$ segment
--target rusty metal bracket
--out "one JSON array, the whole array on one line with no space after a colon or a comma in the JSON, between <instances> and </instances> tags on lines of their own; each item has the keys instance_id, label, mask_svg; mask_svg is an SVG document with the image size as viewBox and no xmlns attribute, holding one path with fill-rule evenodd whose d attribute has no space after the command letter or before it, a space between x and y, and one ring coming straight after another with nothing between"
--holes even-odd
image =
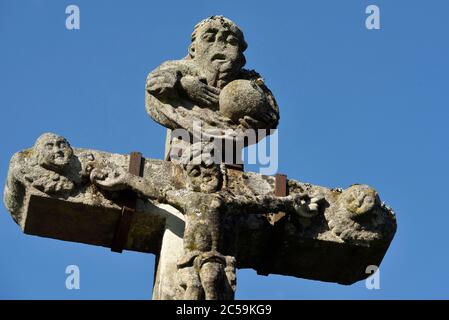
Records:
<instances>
[{"instance_id":1,"label":"rusty metal bracket","mask_svg":"<svg viewBox=\"0 0 449 320\"><path fill-rule=\"evenodd\" d=\"M121 214L117 223L116 230L112 240L111 251L121 253L125 246L127 241L130 228L135 211L136 207L137 196L133 193L128 195L128 198L125 205L122 208ZM129 166L128 171L132 174L138 176L143 176L144 163L144 159L140 152L132 152L130 155Z\"/></svg>"},{"instance_id":2,"label":"rusty metal bracket","mask_svg":"<svg viewBox=\"0 0 449 320\"><path fill-rule=\"evenodd\" d=\"M275 196L279 197L283 197L288 196L287 179L287 175L283 174L276 174L275 177L275 191L274 189Z\"/></svg>"},{"instance_id":3,"label":"rusty metal bracket","mask_svg":"<svg viewBox=\"0 0 449 320\"><path fill-rule=\"evenodd\" d=\"M287 176L283 174L276 174L275 177L275 184L274 193L276 197L284 197L288 196ZM270 224L274 226L274 225L286 215L284 212L278 212L276 213L270 213L269 216L269 220Z\"/></svg>"}]
</instances>

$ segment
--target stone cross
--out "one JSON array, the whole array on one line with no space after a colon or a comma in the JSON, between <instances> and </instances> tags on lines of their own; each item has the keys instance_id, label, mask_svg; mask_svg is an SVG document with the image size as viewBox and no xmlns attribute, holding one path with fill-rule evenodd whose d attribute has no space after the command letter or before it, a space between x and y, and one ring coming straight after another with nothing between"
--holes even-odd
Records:
<instances>
[{"instance_id":1,"label":"stone cross","mask_svg":"<svg viewBox=\"0 0 449 320\"><path fill-rule=\"evenodd\" d=\"M366 268L371 265L379 266L397 229L393 211L381 202L376 190L366 185L353 185L346 189L332 189L288 179L283 175L269 176L243 171L238 162L242 147L255 143L265 136L262 131L276 128L279 120L279 109L273 96L257 72L244 70L246 42L240 29L230 20L220 16L214 16L200 22L194 29L188 56L180 61L168 61L149 74L146 89L146 108L151 117L168 128L165 160L144 159L139 153L124 155L86 149L72 148L64 137L48 132L39 137L33 147L16 153L11 160L4 195L4 204L24 233L63 240L109 247L114 251L130 250L156 254L157 262L153 293L153 299L233 299L236 288L236 268L252 268L262 275L279 274L344 284L351 284L367 277ZM221 147L231 140L231 150ZM253 137L248 133L257 130Z\"/></svg>"}]
</instances>

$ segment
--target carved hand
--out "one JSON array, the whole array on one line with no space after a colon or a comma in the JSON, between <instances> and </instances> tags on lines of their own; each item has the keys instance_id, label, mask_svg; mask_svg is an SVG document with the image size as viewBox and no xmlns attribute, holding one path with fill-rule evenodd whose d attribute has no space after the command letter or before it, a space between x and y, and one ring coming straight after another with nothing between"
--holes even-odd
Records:
<instances>
[{"instance_id":1,"label":"carved hand","mask_svg":"<svg viewBox=\"0 0 449 320\"><path fill-rule=\"evenodd\" d=\"M100 169L96 168L92 170L90 175L90 179L92 183L101 188L110 191L116 191L123 190L129 188L129 173L128 173L122 169L112 170Z\"/></svg>"},{"instance_id":2,"label":"carved hand","mask_svg":"<svg viewBox=\"0 0 449 320\"><path fill-rule=\"evenodd\" d=\"M310 199L306 199L299 195L295 197L294 202L294 206L296 213L300 216L304 218L309 218L313 217L318 214L319 204L319 202L323 200L323 198L321 197L314 197Z\"/></svg>"},{"instance_id":3,"label":"carved hand","mask_svg":"<svg viewBox=\"0 0 449 320\"><path fill-rule=\"evenodd\" d=\"M150 74L147 83L146 88L148 92L154 95L158 96L166 93L171 90L174 90L178 80L178 77L174 74L170 72L164 71L155 71Z\"/></svg>"},{"instance_id":4,"label":"carved hand","mask_svg":"<svg viewBox=\"0 0 449 320\"><path fill-rule=\"evenodd\" d=\"M197 103L201 106L212 107L217 107L219 99L220 89L210 86L200 81L197 77L189 76L185 76L181 78L180 83L182 89L185 93L192 101Z\"/></svg>"}]
</instances>

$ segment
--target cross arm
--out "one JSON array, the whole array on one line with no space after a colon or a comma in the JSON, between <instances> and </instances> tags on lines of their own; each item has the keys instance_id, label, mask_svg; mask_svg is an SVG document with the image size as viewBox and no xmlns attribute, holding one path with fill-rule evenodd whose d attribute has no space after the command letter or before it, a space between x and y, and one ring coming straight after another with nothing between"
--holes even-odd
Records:
<instances>
[{"instance_id":1,"label":"cross arm","mask_svg":"<svg viewBox=\"0 0 449 320\"><path fill-rule=\"evenodd\" d=\"M363 185L355 185L345 189L330 189L293 180L288 181L288 197L274 197L275 178L254 173L229 170L227 182L229 209L221 215L224 241L223 247L228 249L223 254L236 256L238 268L251 268L259 270L263 265L265 272L349 284L366 277L365 269L369 265L379 265L396 231L396 221L393 211L383 204L373 188ZM99 187L84 178L98 168L113 172L115 167L126 173L130 156L86 149L73 149L73 158L67 167L59 173L40 167L33 159L33 152L24 150L12 157L4 193L4 201L13 218L25 233L40 236L109 247L126 199L120 190L107 190ZM160 203L167 203L183 211L186 199L190 200L182 167L170 162L145 158L143 178L133 177L128 180L129 187L140 194L125 249L159 254L167 219L176 220L176 224L183 225L182 215L176 217ZM295 205L298 198L309 204L313 198L323 198L314 214L309 216L298 214ZM268 213L279 211L290 213L278 223L271 224ZM178 233L182 238L182 227Z\"/></svg>"}]
</instances>

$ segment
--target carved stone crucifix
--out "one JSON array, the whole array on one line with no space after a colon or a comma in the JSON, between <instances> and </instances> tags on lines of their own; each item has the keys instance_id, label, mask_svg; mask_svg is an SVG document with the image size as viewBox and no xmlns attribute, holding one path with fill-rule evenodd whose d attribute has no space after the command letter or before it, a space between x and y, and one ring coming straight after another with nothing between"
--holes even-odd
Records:
<instances>
[{"instance_id":1,"label":"carved stone crucifix","mask_svg":"<svg viewBox=\"0 0 449 320\"><path fill-rule=\"evenodd\" d=\"M349 284L367 277L366 268L370 265L379 265L395 233L396 223L394 212L381 202L375 190L365 185L354 185L346 189L330 189L301 182L237 170L226 164L227 154L213 153L214 141L243 141L243 145L256 143L260 137L248 142L248 129L275 129L279 119L279 111L273 96L256 72L242 69L245 62L243 52L246 47L242 32L233 22L223 17L212 17L199 23L194 30L188 57L182 60L166 62L150 74L147 80L147 110L155 120L172 130L175 137L177 128L188 132L188 139L168 140L167 161L139 158L85 149L73 149L64 137L47 133L38 138L33 148L16 153L11 160L4 196L5 205L25 233L58 239L110 247L116 252L124 249L157 254L158 262L153 291L153 299L233 299L236 287L235 268L252 268L265 275L273 273L344 284ZM237 152L237 160L241 149L234 145L232 150ZM199 125L201 140L194 134ZM130 161L135 169L128 173Z\"/></svg>"}]
</instances>

